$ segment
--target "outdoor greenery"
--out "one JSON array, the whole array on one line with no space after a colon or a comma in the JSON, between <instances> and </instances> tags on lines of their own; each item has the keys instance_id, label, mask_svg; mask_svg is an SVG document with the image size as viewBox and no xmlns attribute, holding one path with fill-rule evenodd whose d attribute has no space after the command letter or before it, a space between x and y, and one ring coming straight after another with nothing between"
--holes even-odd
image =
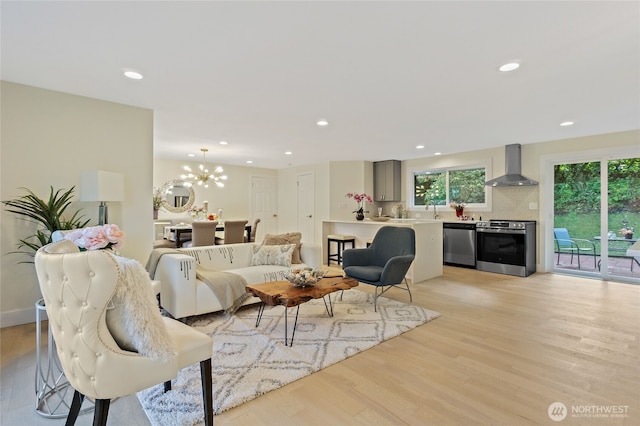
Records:
<instances>
[{"instance_id":1,"label":"outdoor greenery","mask_svg":"<svg viewBox=\"0 0 640 426\"><path fill-rule=\"evenodd\" d=\"M601 200L600 189L600 162L587 162L589 163L566 164L556 165L554 172L554 227L563 227L568 229L572 238L593 240L600 235L600 204ZM621 232L622 228L628 228L633 229L640 234L640 169L640 157L630 159L612 160L608 162L608 231L615 233L616 237L622 237ZM612 248L616 245L609 243Z\"/></svg>"},{"instance_id":2,"label":"outdoor greenery","mask_svg":"<svg viewBox=\"0 0 640 426\"><path fill-rule=\"evenodd\" d=\"M27 255L32 259L18 263L33 263L33 257L39 248L51 242L52 233L57 230L67 230L85 227L90 220L83 221L83 215L79 215L81 210L75 211L68 219L62 216L71 203L75 186L68 190L60 189L55 191L51 186L48 200L44 200L27 188L20 188L28 194L15 199L1 202L7 207L7 211L18 215L25 220L37 224L36 233L18 241L18 250L11 253Z\"/></svg>"},{"instance_id":3,"label":"outdoor greenery","mask_svg":"<svg viewBox=\"0 0 640 426\"><path fill-rule=\"evenodd\" d=\"M417 173L414 174L414 205L418 206L435 204L442 206L453 202L469 204L480 204L485 203L485 168L474 168L476 169L453 170L439 170ZM448 195L447 192L447 179L448 181Z\"/></svg>"},{"instance_id":4,"label":"outdoor greenery","mask_svg":"<svg viewBox=\"0 0 640 426\"><path fill-rule=\"evenodd\" d=\"M563 164L556 166L554 171L555 195L555 215L561 215L569 212L590 213L600 212L600 162L587 162L589 163ZM608 161L609 213L627 212L640 212L640 158Z\"/></svg>"}]
</instances>

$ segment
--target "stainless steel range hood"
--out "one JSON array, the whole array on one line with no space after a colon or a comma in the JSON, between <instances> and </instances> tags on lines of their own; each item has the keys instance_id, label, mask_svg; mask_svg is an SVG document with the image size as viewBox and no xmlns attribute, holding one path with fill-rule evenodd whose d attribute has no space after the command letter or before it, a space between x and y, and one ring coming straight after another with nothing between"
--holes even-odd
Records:
<instances>
[{"instance_id":1,"label":"stainless steel range hood","mask_svg":"<svg viewBox=\"0 0 640 426\"><path fill-rule=\"evenodd\" d=\"M484 184L487 186L497 187L514 186L534 186L539 184L535 181L526 177L521 174L521 144L512 144L505 147L505 170L506 174L488 181Z\"/></svg>"}]
</instances>

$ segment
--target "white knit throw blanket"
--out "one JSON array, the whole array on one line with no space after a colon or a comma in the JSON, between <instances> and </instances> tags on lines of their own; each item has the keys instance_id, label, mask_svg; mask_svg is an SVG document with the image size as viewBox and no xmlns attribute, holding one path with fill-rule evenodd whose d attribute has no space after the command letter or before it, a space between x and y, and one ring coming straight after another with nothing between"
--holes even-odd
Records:
<instances>
[{"instance_id":1,"label":"white knit throw blanket","mask_svg":"<svg viewBox=\"0 0 640 426\"><path fill-rule=\"evenodd\" d=\"M177 354L176 348L168 333L165 323L160 313L156 298L152 290L149 276L145 269L138 261L118 256L114 256L120 271L115 292L111 301L113 307L107 310L107 324L111 333L120 347L127 350L134 350L143 355L164 361Z\"/></svg>"}]
</instances>

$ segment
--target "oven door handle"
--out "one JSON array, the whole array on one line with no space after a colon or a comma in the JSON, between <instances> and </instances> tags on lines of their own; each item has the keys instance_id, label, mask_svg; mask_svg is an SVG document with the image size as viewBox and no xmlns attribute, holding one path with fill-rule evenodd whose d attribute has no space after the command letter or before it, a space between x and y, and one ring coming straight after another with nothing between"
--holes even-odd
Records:
<instances>
[{"instance_id":1,"label":"oven door handle","mask_svg":"<svg viewBox=\"0 0 640 426\"><path fill-rule=\"evenodd\" d=\"M526 230L504 229L481 228L480 228L476 228L476 232L480 233L484 233L505 234L519 234L523 235L526 234Z\"/></svg>"}]
</instances>

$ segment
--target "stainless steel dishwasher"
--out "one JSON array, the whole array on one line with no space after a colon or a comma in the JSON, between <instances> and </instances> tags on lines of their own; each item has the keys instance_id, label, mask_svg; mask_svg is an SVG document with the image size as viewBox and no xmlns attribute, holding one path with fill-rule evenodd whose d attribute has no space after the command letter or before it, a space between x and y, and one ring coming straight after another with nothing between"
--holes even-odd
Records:
<instances>
[{"instance_id":1,"label":"stainless steel dishwasher","mask_svg":"<svg viewBox=\"0 0 640 426\"><path fill-rule=\"evenodd\" d=\"M443 259L445 265L459 266L476 269L476 226L475 222L470 222L466 223L460 222L443 222Z\"/></svg>"}]
</instances>

